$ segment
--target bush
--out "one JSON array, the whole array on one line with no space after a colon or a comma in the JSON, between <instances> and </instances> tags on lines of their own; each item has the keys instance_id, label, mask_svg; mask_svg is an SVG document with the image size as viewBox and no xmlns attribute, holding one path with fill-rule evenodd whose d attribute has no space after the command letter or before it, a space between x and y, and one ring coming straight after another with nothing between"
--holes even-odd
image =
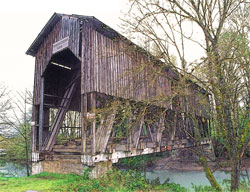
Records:
<instances>
[{"instance_id":1,"label":"bush","mask_svg":"<svg viewBox=\"0 0 250 192\"><path fill-rule=\"evenodd\" d=\"M153 161L157 159L158 158L162 158L163 156L167 156L170 154L167 152L163 152L161 153L157 153L153 154L143 155L132 157L119 159L118 167L120 166L127 169L140 170L145 170L145 168L150 167L153 165Z\"/></svg>"},{"instance_id":2,"label":"bush","mask_svg":"<svg viewBox=\"0 0 250 192\"><path fill-rule=\"evenodd\" d=\"M106 192L113 191L125 191L123 192L132 191L150 191L154 190L178 192L183 192L188 191L184 188L177 184L167 182L163 184L160 184L159 179L154 181L150 183L146 180L145 176L140 172L134 170L124 171L119 170L115 169L113 169L109 171L108 170L107 174L97 179L91 179L83 175L80 180L76 181L78 182L73 182L69 185L67 185L63 186L64 191L77 191L81 192L86 191L102 191Z\"/></svg>"}]
</instances>

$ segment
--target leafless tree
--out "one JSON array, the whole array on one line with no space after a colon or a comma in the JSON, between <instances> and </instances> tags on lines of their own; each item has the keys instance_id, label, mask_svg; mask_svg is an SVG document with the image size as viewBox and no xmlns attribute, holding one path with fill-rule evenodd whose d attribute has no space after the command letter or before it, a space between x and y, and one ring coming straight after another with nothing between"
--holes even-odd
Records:
<instances>
[{"instance_id":1,"label":"leafless tree","mask_svg":"<svg viewBox=\"0 0 250 192\"><path fill-rule=\"evenodd\" d=\"M11 151L9 152L14 156L11 158L15 158L19 159L18 155L20 152L24 152L25 156L25 163L28 177L30 174L30 167L29 163L30 159L30 141L31 123L30 125L31 119L32 93L26 90L23 92L17 92L17 96L11 100L11 103L10 110L6 116L2 120L3 122L9 130L12 130L16 133L14 137L17 138L13 140L12 138L6 140L6 148L10 147ZM21 150L19 151L15 151L17 150ZM16 158L15 156L16 153Z\"/></svg>"},{"instance_id":2,"label":"leafless tree","mask_svg":"<svg viewBox=\"0 0 250 192\"><path fill-rule=\"evenodd\" d=\"M249 3L244 0L171 0L167 1L159 0L131 0L131 7L124 22L124 26L133 34L137 34L143 37L154 52L155 57L162 61L163 65L170 66L178 71L183 84L179 86L179 94L185 94L182 89L187 79L192 79L205 88L212 94L212 115L217 136L223 138L225 147L230 160L231 170L231 191L239 189L239 182L241 166L241 157L249 141L248 135L250 127L249 110L249 58L250 54L248 33L249 29ZM209 168L205 157L201 153L204 169L210 182L217 190L221 190L221 188L213 177ZM195 55L194 51L200 53Z\"/></svg>"},{"instance_id":3,"label":"leafless tree","mask_svg":"<svg viewBox=\"0 0 250 192\"><path fill-rule=\"evenodd\" d=\"M4 132L4 129L6 126L5 122L3 121L10 109L11 105L10 100L8 96L8 90L4 85L0 85L0 136L2 136ZM4 137L1 137L0 143L2 140L3 142Z\"/></svg>"}]
</instances>

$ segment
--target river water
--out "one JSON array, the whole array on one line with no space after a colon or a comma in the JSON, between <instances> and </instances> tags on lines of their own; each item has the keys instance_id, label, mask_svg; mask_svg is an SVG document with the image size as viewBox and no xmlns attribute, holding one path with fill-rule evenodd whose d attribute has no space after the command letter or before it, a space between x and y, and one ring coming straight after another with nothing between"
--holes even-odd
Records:
<instances>
[{"instance_id":1,"label":"river water","mask_svg":"<svg viewBox=\"0 0 250 192\"><path fill-rule=\"evenodd\" d=\"M26 173L26 169L24 165L16 163L10 162L5 163L7 162L0 162L0 176L9 177L22 177L27 175Z\"/></svg>"},{"instance_id":2,"label":"river water","mask_svg":"<svg viewBox=\"0 0 250 192\"><path fill-rule=\"evenodd\" d=\"M201 185L205 185L210 186L210 184L206 177L204 172L200 171L177 171L163 170L159 171L151 171L145 172L145 176L150 182L158 177L161 184L165 182L169 178L169 182L173 182L187 188L193 190L192 185L197 185L197 186ZM6 177L21 177L26 176L26 170L24 165L22 165L15 163L7 162L9 163L4 163L0 164L0 176L2 175ZM222 184L223 180L230 180L231 176L230 177L230 172L219 171L215 171L214 175L217 181L221 184ZM249 181L250 175L250 171L246 172L247 171L243 171L241 177L242 181L244 178L248 183Z\"/></svg>"},{"instance_id":3,"label":"river water","mask_svg":"<svg viewBox=\"0 0 250 192\"><path fill-rule=\"evenodd\" d=\"M154 171L146 172L146 177L150 182L158 177L160 181L161 184L165 182L169 178L169 182L173 182L187 188L192 189L192 184L197 186L201 185L203 186L205 185L210 186L210 184L207 178L206 177L204 172L200 171L177 171L163 170L159 171ZM230 172L218 171L217 171L213 174L215 178L221 185L223 182L223 180L230 180L231 178ZM241 180L245 180L245 181L249 182L250 175L250 171L243 171L241 174Z\"/></svg>"}]
</instances>

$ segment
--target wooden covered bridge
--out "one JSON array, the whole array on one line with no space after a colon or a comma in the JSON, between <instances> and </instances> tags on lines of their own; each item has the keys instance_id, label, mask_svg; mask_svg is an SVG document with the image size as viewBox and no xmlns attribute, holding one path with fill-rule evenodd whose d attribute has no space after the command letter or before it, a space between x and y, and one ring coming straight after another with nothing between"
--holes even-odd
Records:
<instances>
[{"instance_id":1,"label":"wooden covered bridge","mask_svg":"<svg viewBox=\"0 0 250 192\"><path fill-rule=\"evenodd\" d=\"M185 89L186 96L177 95L178 74L166 65L161 66L161 61L156 61L154 57L94 17L75 15L68 15L55 13L48 22L28 49L26 53L35 57L34 96L32 131L32 155L33 167L39 171L70 172L81 173L83 165L94 166L99 162L116 162L121 158L164 151L205 144L209 144L210 126L208 113L209 99L206 91L191 81Z\"/></svg>"}]
</instances>

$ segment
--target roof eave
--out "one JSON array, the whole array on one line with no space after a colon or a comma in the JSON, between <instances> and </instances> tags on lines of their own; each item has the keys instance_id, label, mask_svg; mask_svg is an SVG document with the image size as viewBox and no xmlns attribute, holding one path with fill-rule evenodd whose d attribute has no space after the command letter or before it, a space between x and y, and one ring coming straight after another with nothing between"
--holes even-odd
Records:
<instances>
[{"instance_id":1,"label":"roof eave","mask_svg":"<svg viewBox=\"0 0 250 192\"><path fill-rule=\"evenodd\" d=\"M61 16L62 15L58 13L54 13L46 24L36 38L32 43L26 52L27 55L35 56L39 48L43 41L47 36L52 29L55 23L58 22Z\"/></svg>"}]
</instances>

